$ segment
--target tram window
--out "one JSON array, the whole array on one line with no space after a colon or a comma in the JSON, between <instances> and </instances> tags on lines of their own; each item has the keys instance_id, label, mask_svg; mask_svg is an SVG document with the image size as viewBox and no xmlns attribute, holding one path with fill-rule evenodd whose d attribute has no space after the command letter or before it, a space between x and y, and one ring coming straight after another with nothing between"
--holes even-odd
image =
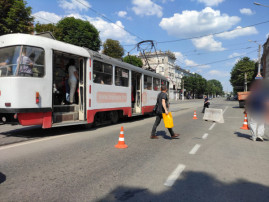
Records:
<instances>
[{"instance_id":1,"label":"tram window","mask_svg":"<svg viewBox=\"0 0 269 202\"><path fill-rule=\"evenodd\" d=\"M129 85L129 70L124 69L116 66L115 69L115 85L117 86L121 86L128 87Z\"/></svg>"},{"instance_id":2,"label":"tram window","mask_svg":"<svg viewBox=\"0 0 269 202\"><path fill-rule=\"evenodd\" d=\"M93 71L94 83L104 84L111 85L112 83L112 65L104 63L94 60L93 63Z\"/></svg>"},{"instance_id":3,"label":"tram window","mask_svg":"<svg viewBox=\"0 0 269 202\"><path fill-rule=\"evenodd\" d=\"M43 77L44 75L44 50L40 48L27 46L14 46L10 47L2 48L0 50L0 77L9 76L18 76L39 77Z\"/></svg>"},{"instance_id":4,"label":"tram window","mask_svg":"<svg viewBox=\"0 0 269 202\"><path fill-rule=\"evenodd\" d=\"M152 77L145 75L144 76L144 89L151 90L152 90Z\"/></svg>"},{"instance_id":5,"label":"tram window","mask_svg":"<svg viewBox=\"0 0 269 202\"><path fill-rule=\"evenodd\" d=\"M153 79L153 88L155 91L159 91L160 89L160 79L154 78Z\"/></svg>"},{"instance_id":6,"label":"tram window","mask_svg":"<svg viewBox=\"0 0 269 202\"><path fill-rule=\"evenodd\" d=\"M166 86L166 81L162 80L161 81L161 86Z\"/></svg>"}]
</instances>

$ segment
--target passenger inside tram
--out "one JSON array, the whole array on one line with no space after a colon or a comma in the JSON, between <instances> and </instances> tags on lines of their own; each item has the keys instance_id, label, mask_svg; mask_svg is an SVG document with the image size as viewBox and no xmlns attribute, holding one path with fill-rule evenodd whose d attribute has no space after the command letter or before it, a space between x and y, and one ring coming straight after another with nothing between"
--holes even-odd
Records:
<instances>
[{"instance_id":1,"label":"passenger inside tram","mask_svg":"<svg viewBox=\"0 0 269 202\"><path fill-rule=\"evenodd\" d=\"M71 72L71 76L74 80L73 76L77 81L78 79L78 71L76 67L76 59L60 54L55 54L54 59L54 83L53 81L56 90L53 91L54 95L54 105L62 105L77 104L78 102L78 91L77 93L78 86L78 82L74 85L72 90L73 102L70 102L70 96L71 98L70 91L70 70ZM72 68L69 67L72 66Z\"/></svg>"},{"instance_id":2,"label":"passenger inside tram","mask_svg":"<svg viewBox=\"0 0 269 202\"><path fill-rule=\"evenodd\" d=\"M19 69L19 75L22 76L33 76L32 67L33 69L33 62L26 54L26 48L23 48L22 54L19 58L18 56L17 62L20 64Z\"/></svg>"}]
</instances>

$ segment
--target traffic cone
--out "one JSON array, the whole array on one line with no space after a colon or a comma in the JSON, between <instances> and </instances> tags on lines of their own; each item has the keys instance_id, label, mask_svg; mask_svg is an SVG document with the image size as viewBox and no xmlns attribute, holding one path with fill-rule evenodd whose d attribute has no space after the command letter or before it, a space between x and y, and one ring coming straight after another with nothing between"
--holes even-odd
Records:
<instances>
[{"instance_id":1,"label":"traffic cone","mask_svg":"<svg viewBox=\"0 0 269 202\"><path fill-rule=\"evenodd\" d=\"M120 149L124 149L128 147L125 143L124 138L124 131L122 126L121 129L118 143L119 144L115 145L115 147Z\"/></svg>"},{"instance_id":2,"label":"traffic cone","mask_svg":"<svg viewBox=\"0 0 269 202\"><path fill-rule=\"evenodd\" d=\"M245 113L245 117L244 119L243 126L239 129L248 130L249 130L248 124L247 113Z\"/></svg>"},{"instance_id":3,"label":"traffic cone","mask_svg":"<svg viewBox=\"0 0 269 202\"><path fill-rule=\"evenodd\" d=\"M196 113L196 111L194 111L193 119L198 119Z\"/></svg>"}]
</instances>

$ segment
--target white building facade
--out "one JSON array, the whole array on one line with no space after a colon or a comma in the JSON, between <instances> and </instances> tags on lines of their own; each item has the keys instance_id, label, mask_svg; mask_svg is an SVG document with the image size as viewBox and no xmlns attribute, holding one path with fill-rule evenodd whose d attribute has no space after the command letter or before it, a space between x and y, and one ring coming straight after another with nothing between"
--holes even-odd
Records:
<instances>
[{"instance_id":1,"label":"white building facade","mask_svg":"<svg viewBox=\"0 0 269 202\"><path fill-rule=\"evenodd\" d=\"M182 90L182 83L181 81L183 76L189 76L192 74L187 70L185 70L175 64L176 59L175 54L169 51L161 52L163 51L157 51L159 52L150 53L146 53L147 60L141 55L139 55L139 58L141 58L143 63L143 68L145 69L149 69L166 77L169 81L169 99L173 100L177 100L181 98Z\"/></svg>"}]
</instances>

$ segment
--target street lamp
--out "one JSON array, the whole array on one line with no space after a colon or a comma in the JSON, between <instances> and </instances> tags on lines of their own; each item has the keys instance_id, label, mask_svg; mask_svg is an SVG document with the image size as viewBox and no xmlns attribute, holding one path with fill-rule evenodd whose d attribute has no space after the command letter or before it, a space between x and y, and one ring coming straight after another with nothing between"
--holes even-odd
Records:
<instances>
[{"instance_id":1,"label":"street lamp","mask_svg":"<svg viewBox=\"0 0 269 202\"><path fill-rule=\"evenodd\" d=\"M261 53L261 45L257 43L257 41L248 40L249 42L253 42L259 45L258 60L258 72L256 77L254 78L257 79L262 79L263 78L261 74L261 55L260 57Z\"/></svg>"},{"instance_id":2,"label":"street lamp","mask_svg":"<svg viewBox=\"0 0 269 202\"><path fill-rule=\"evenodd\" d=\"M254 3L254 4L260 6L269 7L269 6L265 5L255 2Z\"/></svg>"}]
</instances>

